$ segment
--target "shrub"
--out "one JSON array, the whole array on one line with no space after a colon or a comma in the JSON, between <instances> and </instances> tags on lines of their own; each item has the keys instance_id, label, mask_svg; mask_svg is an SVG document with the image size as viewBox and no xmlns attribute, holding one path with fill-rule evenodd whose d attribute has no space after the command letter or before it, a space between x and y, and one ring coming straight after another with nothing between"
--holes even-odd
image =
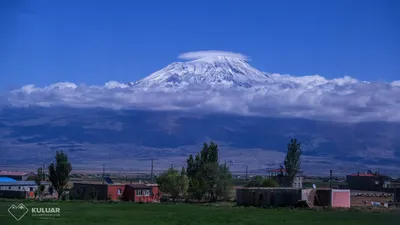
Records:
<instances>
[{"instance_id":1,"label":"shrub","mask_svg":"<svg viewBox=\"0 0 400 225\"><path fill-rule=\"evenodd\" d=\"M279 185L277 181L273 179L264 179L261 186L264 187L278 187Z\"/></svg>"}]
</instances>

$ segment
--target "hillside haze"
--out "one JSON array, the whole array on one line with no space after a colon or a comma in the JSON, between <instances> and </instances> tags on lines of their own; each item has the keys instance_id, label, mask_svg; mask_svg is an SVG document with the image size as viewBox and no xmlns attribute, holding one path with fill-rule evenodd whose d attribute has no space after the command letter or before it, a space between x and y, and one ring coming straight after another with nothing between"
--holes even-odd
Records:
<instances>
[{"instance_id":1,"label":"hillside haze","mask_svg":"<svg viewBox=\"0 0 400 225\"><path fill-rule=\"evenodd\" d=\"M149 170L151 157L155 159L157 168L167 168L171 164L183 166L188 155L199 151L203 142L212 140L220 144L221 160L227 160L233 171L243 171L247 164L252 171L278 167L282 164L288 141L293 137L298 138L303 147L303 170L312 174L327 174L330 169L341 173L361 171L371 169L394 173L399 169L400 151L399 137L400 131L399 99L400 86L398 81L390 83L372 83L347 77L328 80L318 75L299 77L262 72L252 67L246 56L216 52L207 52L201 57L194 57L189 61L173 63L141 80L125 83L111 81L102 86L90 86L64 82L41 88L30 85L11 91L6 97L6 103L0 110L0 149L2 157L2 164L8 167L19 166L29 167L51 159L58 148L67 151L76 168L95 169L106 163L110 168L132 170Z\"/></svg>"}]
</instances>

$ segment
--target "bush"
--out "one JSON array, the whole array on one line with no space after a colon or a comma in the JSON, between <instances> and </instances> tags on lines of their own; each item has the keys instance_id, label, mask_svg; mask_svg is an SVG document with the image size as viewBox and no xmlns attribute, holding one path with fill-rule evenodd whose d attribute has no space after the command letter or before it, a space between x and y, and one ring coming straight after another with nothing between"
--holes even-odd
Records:
<instances>
[{"instance_id":1,"label":"bush","mask_svg":"<svg viewBox=\"0 0 400 225\"><path fill-rule=\"evenodd\" d=\"M279 185L277 181L273 179L264 179L261 186L264 187L278 187Z\"/></svg>"},{"instance_id":2,"label":"bush","mask_svg":"<svg viewBox=\"0 0 400 225\"><path fill-rule=\"evenodd\" d=\"M278 187L279 185L277 181L273 179L268 178L264 178L261 176L255 176L250 180L248 184L244 185L247 187Z\"/></svg>"}]
</instances>

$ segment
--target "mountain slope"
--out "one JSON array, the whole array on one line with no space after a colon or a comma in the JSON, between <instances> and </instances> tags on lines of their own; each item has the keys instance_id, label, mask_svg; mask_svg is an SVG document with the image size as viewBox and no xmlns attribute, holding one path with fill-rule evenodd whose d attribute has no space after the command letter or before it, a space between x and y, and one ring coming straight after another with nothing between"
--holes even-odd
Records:
<instances>
[{"instance_id":1,"label":"mountain slope","mask_svg":"<svg viewBox=\"0 0 400 225\"><path fill-rule=\"evenodd\" d=\"M362 168L378 168L382 171L394 171L400 159L400 146L397 140L400 132L400 124L392 123L369 123L347 124L299 119L277 118L247 117L219 114L189 114L181 112L143 111L117 111L101 109L43 108L16 109L9 108L2 111L0 115L1 154L4 159L17 165L34 163L41 159L40 152L45 151L45 157L50 160L56 149L63 149L69 152L74 163L79 167L83 166L90 167L101 165L100 162L105 162L111 167L139 169L147 168L148 159L154 157L160 168L167 167L172 163L183 165L188 154L199 150L203 141L213 140L221 145L221 159L235 161L230 166L236 171L250 164L252 169L259 169L267 167L277 167L282 162L288 140L292 137L296 137L303 143L304 155L304 169L309 172L316 173L315 169L349 171Z\"/></svg>"}]
</instances>

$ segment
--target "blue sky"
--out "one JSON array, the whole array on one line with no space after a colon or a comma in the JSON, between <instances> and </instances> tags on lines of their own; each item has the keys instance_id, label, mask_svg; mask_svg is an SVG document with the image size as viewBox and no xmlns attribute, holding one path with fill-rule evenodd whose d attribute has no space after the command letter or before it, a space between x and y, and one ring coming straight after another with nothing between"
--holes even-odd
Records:
<instances>
[{"instance_id":1,"label":"blue sky","mask_svg":"<svg viewBox=\"0 0 400 225\"><path fill-rule=\"evenodd\" d=\"M251 65L263 71L298 75L319 74L327 78L333 78L348 75L361 80L382 81L400 80L400 14L400 2L396 0L379 0L275 1L263 0L231 1L182 1L173 0L165 1L121 1L83 0L57 1L0 1L0 89L4 90L19 87L26 84L34 84L42 86L57 82L68 81L77 83L102 84L110 80L125 82L140 79L176 60L178 55L185 52L205 50L218 50L242 53L252 58Z\"/></svg>"}]
</instances>

